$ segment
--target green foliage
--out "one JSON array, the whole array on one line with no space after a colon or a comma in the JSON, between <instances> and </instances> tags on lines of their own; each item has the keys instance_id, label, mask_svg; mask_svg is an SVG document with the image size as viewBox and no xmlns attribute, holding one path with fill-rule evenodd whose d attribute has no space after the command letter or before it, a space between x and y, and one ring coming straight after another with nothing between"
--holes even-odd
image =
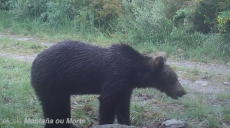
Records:
<instances>
[{"instance_id":1,"label":"green foliage","mask_svg":"<svg viewBox=\"0 0 230 128\"><path fill-rule=\"evenodd\" d=\"M221 34L223 35L219 35L219 39L218 43L215 43L215 45L218 49L220 54L226 56L228 56L230 52L230 44L229 39L230 41L230 35L228 34Z\"/></svg>"},{"instance_id":2,"label":"green foliage","mask_svg":"<svg viewBox=\"0 0 230 128\"><path fill-rule=\"evenodd\" d=\"M117 43L121 40L130 44L140 47L144 46L149 48L145 49L144 53L149 53L154 51L158 48L164 50L176 55L177 49L181 49L185 51L178 56L186 56L186 58L204 58L201 56L209 56L212 58L220 58L225 57L229 58L230 45L229 41L230 25L230 9L229 0L147 0L134 0L130 1L126 0L53 0L42 0L38 1L32 0L22 0L18 1L12 0L4 0L1 4L9 6L10 17L3 13L3 19L1 29L5 29L7 28L14 33L33 34L38 33L40 28L48 33L53 33L50 35L59 35L71 33L71 35L83 35L85 39L93 35L99 38L101 37L112 38L110 42L115 39ZM20 22L20 25L14 22Z\"/></svg>"},{"instance_id":3,"label":"green foliage","mask_svg":"<svg viewBox=\"0 0 230 128\"><path fill-rule=\"evenodd\" d=\"M8 10L9 8L9 0L0 0L0 10Z\"/></svg>"},{"instance_id":4,"label":"green foliage","mask_svg":"<svg viewBox=\"0 0 230 128\"><path fill-rule=\"evenodd\" d=\"M81 29L81 30L90 28L95 27L101 31L106 32L107 30L112 31L114 27L117 23L116 21L120 14L121 16L122 14L122 8L121 1L119 0L107 1L109 0L98 0L94 1L88 0L42 0L38 1L34 0L27 0L13 1L14 0L10 1L11 10L10 11L20 19L33 19L40 20L42 24L46 25L47 26L52 26L56 27L65 25L70 24L74 24L76 27Z\"/></svg>"},{"instance_id":5,"label":"green foliage","mask_svg":"<svg viewBox=\"0 0 230 128\"><path fill-rule=\"evenodd\" d=\"M178 2L179 0L172 1L166 0L168 2L165 4L171 3L175 3L171 5L170 4L170 8L179 8L177 11L173 10L173 13L171 12L165 12L169 14L168 15L174 13L174 17L175 23L179 23L181 24L185 23L185 21L193 24L194 25L192 29L194 29L197 31L204 33L208 33L212 31L215 32L219 31L222 32L229 32L230 16L230 12L229 14L230 8L230 1L228 0L189 0L185 1L182 5L175 2L176 1ZM173 18L169 17L167 17L171 19Z\"/></svg>"},{"instance_id":6,"label":"green foliage","mask_svg":"<svg viewBox=\"0 0 230 128\"><path fill-rule=\"evenodd\" d=\"M110 1L106 0L98 0L89 4L92 10L95 14L94 25L102 31L106 31L107 29L111 31L114 30L115 25L116 27L118 17L120 17L122 15L123 11L121 0L114 0Z\"/></svg>"},{"instance_id":7,"label":"green foliage","mask_svg":"<svg viewBox=\"0 0 230 128\"><path fill-rule=\"evenodd\" d=\"M121 20L123 33L128 33L128 35L132 36L136 43L137 42L141 42L152 43L157 42L161 43L166 41L170 32L172 28L172 24L170 20L166 19L165 15L161 12L165 9L161 1L156 1L150 0L144 1L140 0L136 0L131 2L123 1L124 8L126 9L126 15L128 15L128 18L121 18L124 20Z\"/></svg>"},{"instance_id":8,"label":"green foliage","mask_svg":"<svg viewBox=\"0 0 230 128\"><path fill-rule=\"evenodd\" d=\"M201 34L197 32L193 33L193 34L186 32L187 29L179 27L174 27L172 30L171 34L170 32L170 41L174 42L172 44L179 46L184 49L186 50L192 48L198 47L202 45L201 42L202 38L203 38L202 34Z\"/></svg>"},{"instance_id":9,"label":"green foliage","mask_svg":"<svg viewBox=\"0 0 230 128\"><path fill-rule=\"evenodd\" d=\"M71 6L70 5L69 1L67 0L61 0L59 1L52 2L52 1L47 3L46 6L46 11L42 13L40 18L44 21L51 25L55 25L54 26L68 22L69 20L68 16L72 16L68 14L68 10L69 11Z\"/></svg>"},{"instance_id":10,"label":"green foliage","mask_svg":"<svg viewBox=\"0 0 230 128\"><path fill-rule=\"evenodd\" d=\"M40 1L32 0L21 0L19 1L11 0L9 1L10 5L10 12L14 14L16 17L14 18L18 18L22 19L26 18L33 19L39 16L44 12L46 11L46 4L49 2L46 0L38 0Z\"/></svg>"},{"instance_id":11,"label":"green foliage","mask_svg":"<svg viewBox=\"0 0 230 128\"><path fill-rule=\"evenodd\" d=\"M218 26L220 31L223 32L230 31L230 11L222 11L224 12L220 12L220 14L218 16L218 21L219 25ZM229 5L230 7L230 4Z\"/></svg>"}]
</instances>

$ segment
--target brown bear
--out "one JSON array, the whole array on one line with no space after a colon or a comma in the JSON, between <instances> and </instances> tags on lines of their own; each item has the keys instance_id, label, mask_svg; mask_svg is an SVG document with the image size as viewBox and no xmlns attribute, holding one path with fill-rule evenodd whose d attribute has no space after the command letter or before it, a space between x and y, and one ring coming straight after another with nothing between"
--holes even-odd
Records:
<instances>
[{"instance_id":1,"label":"brown bear","mask_svg":"<svg viewBox=\"0 0 230 128\"><path fill-rule=\"evenodd\" d=\"M44 118L51 121L45 124L45 128L77 128L66 120L71 118L70 95L96 94L100 94L99 99L100 103L99 114L99 124L112 124L116 115L119 124L123 124L130 125L129 114L130 116L130 100L133 88L143 88L152 87L164 92L169 96L175 99L182 96L186 93L178 80L178 76L170 66L166 64L166 54L157 56L154 58L141 54L128 45L124 44L115 44L107 48L104 48L76 41L65 41L58 43L45 50L36 57L32 65L31 72L31 83L37 96L41 102ZM55 122L59 119L59 123Z\"/></svg>"}]
</instances>

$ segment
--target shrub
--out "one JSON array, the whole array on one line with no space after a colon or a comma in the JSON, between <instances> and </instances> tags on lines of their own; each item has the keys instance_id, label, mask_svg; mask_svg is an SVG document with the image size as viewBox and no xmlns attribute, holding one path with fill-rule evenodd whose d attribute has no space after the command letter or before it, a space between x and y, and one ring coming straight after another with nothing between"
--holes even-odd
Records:
<instances>
[{"instance_id":1,"label":"shrub","mask_svg":"<svg viewBox=\"0 0 230 128\"><path fill-rule=\"evenodd\" d=\"M166 18L163 12L164 8L164 7L161 1L155 1L149 0L145 1L141 0L136 0L131 2L123 1L124 9L125 7L126 12L125 16L129 15L128 16L128 18L122 18L121 22L123 27L122 28L123 32L125 32L132 36L136 43L137 42L147 42L149 43L164 42L167 40L168 36L169 35L172 28L172 24L171 21Z\"/></svg>"},{"instance_id":2,"label":"shrub","mask_svg":"<svg viewBox=\"0 0 230 128\"><path fill-rule=\"evenodd\" d=\"M71 9L70 1L68 0L60 0L55 2L49 1L51 2L46 3L46 11L42 13L41 13L40 17L42 20L42 21L46 22L50 25L54 26L64 24L70 21L71 17L73 17L73 16L69 14L69 12Z\"/></svg>"},{"instance_id":3,"label":"shrub","mask_svg":"<svg viewBox=\"0 0 230 128\"><path fill-rule=\"evenodd\" d=\"M219 13L218 18L218 24L219 22L218 27L218 28L220 31L221 32L228 32L226 31L230 32L230 8L229 11L224 11ZM230 7L230 4L229 5Z\"/></svg>"},{"instance_id":4,"label":"shrub","mask_svg":"<svg viewBox=\"0 0 230 128\"><path fill-rule=\"evenodd\" d=\"M9 10L9 0L0 0L0 10Z\"/></svg>"},{"instance_id":5,"label":"shrub","mask_svg":"<svg viewBox=\"0 0 230 128\"><path fill-rule=\"evenodd\" d=\"M94 20L94 25L102 31L107 31L105 30L113 31L117 24L117 18L121 16L123 12L123 8L122 5L121 0L110 0L112 1L104 0L98 0L89 4L91 9L93 9L95 15Z\"/></svg>"},{"instance_id":6,"label":"shrub","mask_svg":"<svg viewBox=\"0 0 230 128\"><path fill-rule=\"evenodd\" d=\"M184 24L184 21L187 21L193 24L193 29L200 32L204 33L215 32L229 32L230 22L229 23L230 15L230 1L226 0L186 0L183 5L178 6L178 4L172 4L173 7L170 8L177 8L182 7L176 11L174 17L174 22L178 24ZM172 13L172 12L167 11L168 15ZM176 2L181 1L179 0L175 0Z\"/></svg>"},{"instance_id":7,"label":"shrub","mask_svg":"<svg viewBox=\"0 0 230 128\"><path fill-rule=\"evenodd\" d=\"M32 0L21 0L15 1L11 0L9 1L10 5L10 9L11 7L10 12L13 13L16 17L17 18L22 19L26 18L33 19L40 16L42 13L46 11L46 4L49 2L46 0L38 0L40 1Z\"/></svg>"}]
</instances>

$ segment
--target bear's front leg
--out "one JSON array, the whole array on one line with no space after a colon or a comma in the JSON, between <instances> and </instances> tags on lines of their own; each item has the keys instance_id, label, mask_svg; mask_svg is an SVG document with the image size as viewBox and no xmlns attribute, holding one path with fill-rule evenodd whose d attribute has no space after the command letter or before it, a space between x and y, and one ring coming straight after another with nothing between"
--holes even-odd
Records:
<instances>
[{"instance_id":1,"label":"bear's front leg","mask_svg":"<svg viewBox=\"0 0 230 128\"><path fill-rule=\"evenodd\" d=\"M109 99L105 98L103 98L99 97L100 104L99 113L100 118L99 121L99 125L106 124L113 124L115 116L115 109L114 100Z\"/></svg>"},{"instance_id":2,"label":"bear's front leg","mask_svg":"<svg viewBox=\"0 0 230 128\"><path fill-rule=\"evenodd\" d=\"M125 92L119 100L119 103L117 104L116 111L117 120L119 124L123 124L128 125L132 124L130 122L130 102L132 90L126 90Z\"/></svg>"},{"instance_id":3,"label":"bear's front leg","mask_svg":"<svg viewBox=\"0 0 230 128\"><path fill-rule=\"evenodd\" d=\"M127 73L121 71L124 71L118 68L120 68L120 67L116 65L114 65L112 66L116 68L112 70L110 75L104 83L104 84L102 87L101 94L99 98L100 104L99 112L100 116L100 119L99 124L111 124L114 122L115 114L119 115L118 116L118 122L123 124L127 124L130 125L129 116L130 96L131 98L132 88L128 85L130 85L126 76Z\"/></svg>"}]
</instances>

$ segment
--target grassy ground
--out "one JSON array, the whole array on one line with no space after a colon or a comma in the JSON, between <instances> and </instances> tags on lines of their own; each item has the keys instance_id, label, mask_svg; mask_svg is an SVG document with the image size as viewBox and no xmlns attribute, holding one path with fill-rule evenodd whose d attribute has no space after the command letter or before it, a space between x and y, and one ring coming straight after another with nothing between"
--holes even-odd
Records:
<instances>
[{"instance_id":1,"label":"grassy ground","mask_svg":"<svg viewBox=\"0 0 230 128\"><path fill-rule=\"evenodd\" d=\"M1 80L0 89L1 98L0 103L0 120L1 118L0 127L2 128L13 127L17 128L21 127L22 128L30 127L32 126L23 123L24 122L24 118L27 117L41 117L41 110L38 102L30 85L30 68L31 64L27 62L21 62L2 57L0 57L0 82ZM11 123L13 124L8 124L7 120ZM17 123L17 120L21 122L23 122L21 123ZM3 120L5 119L6 121ZM37 128L39 127L38 125Z\"/></svg>"},{"instance_id":2,"label":"grassy ground","mask_svg":"<svg viewBox=\"0 0 230 128\"><path fill-rule=\"evenodd\" d=\"M21 55L36 54L41 52L42 51L47 47L37 43L31 43L31 41L17 41L19 40L12 39L8 37L3 37L1 38L0 39L0 51L6 53L16 54Z\"/></svg>"}]
</instances>

